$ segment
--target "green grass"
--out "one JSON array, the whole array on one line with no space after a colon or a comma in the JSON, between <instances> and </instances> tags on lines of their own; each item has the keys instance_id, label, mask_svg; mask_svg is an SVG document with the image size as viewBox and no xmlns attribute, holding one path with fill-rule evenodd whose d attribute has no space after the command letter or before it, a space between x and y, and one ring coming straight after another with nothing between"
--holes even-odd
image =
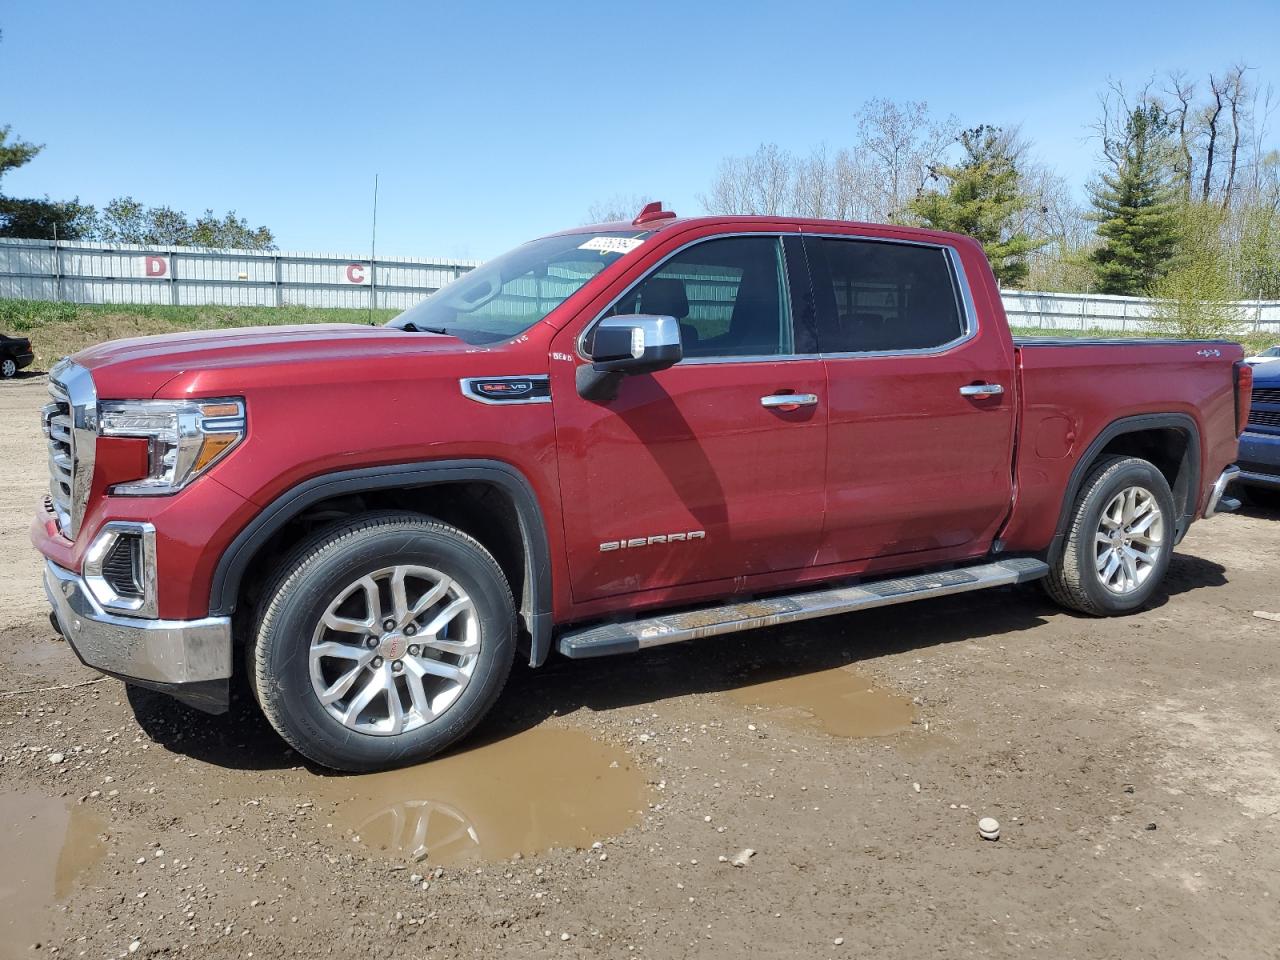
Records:
<instances>
[{"instance_id":1,"label":"green grass","mask_svg":"<svg viewBox=\"0 0 1280 960\"><path fill-rule=\"evenodd\" d=\"M317 323L368 323L370 318L368 309L327 309L296 306L270 307L175 306L165 305L91 305L21 300L0 300L0 332L30 337L36 357L34 369L45 370L58 359L105 340L195 330L211 330L250 326ZM1037 336L1109 338L1143 336L1139 333L1104 330L1052 330L1030 327L1016 327L1013 332L1022 336ZM1249 352L1255 352L1280 341L1277 334L1248 334L1239 338ZM379 325L397 314L396 310L373 310L372 320Z\"/></svg>"}]
</instances>

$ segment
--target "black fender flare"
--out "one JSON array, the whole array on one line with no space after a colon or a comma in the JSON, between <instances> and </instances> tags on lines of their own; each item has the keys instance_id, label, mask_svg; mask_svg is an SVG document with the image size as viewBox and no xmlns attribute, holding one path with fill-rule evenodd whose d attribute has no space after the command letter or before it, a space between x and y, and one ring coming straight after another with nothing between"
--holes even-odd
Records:
<instances>
[{"instance_id":1,"label":"black fender flare","mask_svg":"<svg viewBox=\"0 0 1280 960\"><path fill-rule=\"evenodd\" d=\"M1186 477L1186 484L1183 492L1182 513L1175 525L1175 543L1180 542L1193 520L1200 490L1201 446L1198 426L1192 417L1183 413L1163 413L1130 416L1114 420L1100 431L1077 461L1069 477L1053 539L1048 552L1051 561L1060 557L1064 547L1073 506L1087 472L1103 449L1112 441L1123 435L1155 429L1175 429L1188 436L1179 471L1179 478ZM1175 499L1179 492L1175 489Z\"/></svg>"},{"instance_id":2,"label":"black fender flare","mask_svg":"<svg viewBox=\"0 0 1280 960\"><path fill-rule=\"evenodd\" d=\"M211 583L209 616L229 616L234 612L243 575L258 552L286 523L314 504L341 495L396 489L418 489L446 483L477 482L495 486L510 498L518 518L525 559L525 597L517 598L531 639L530 665L539 666L545 661L550 649L552 627L550 553L543 516L530 483L518 469L498 460L458 459L399 464L355 469L319 475L290 488L265 507L243 528L219 558Z\"/></svg>"}]
</instances>

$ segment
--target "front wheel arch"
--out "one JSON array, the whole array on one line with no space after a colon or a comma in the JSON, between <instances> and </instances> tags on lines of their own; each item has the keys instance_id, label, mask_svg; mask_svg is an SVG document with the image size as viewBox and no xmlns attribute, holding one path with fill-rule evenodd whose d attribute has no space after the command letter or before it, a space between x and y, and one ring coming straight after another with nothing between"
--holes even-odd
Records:
<instances>
[{"instance_id":1,"label":"front wheel arch","mask_svg":"<svg viewBox=\"0 0 1280 960\"><path fill-rule=\"evenodd\" d=\"M220 557L213 576L210 593L210 616L231 616L244 605L244 587L254 579L248 575L260 566L291 523L309 513L352 498L366 498L366 508L410 509L429 517L436 515L430 500L432 488L471 486L489 488L507 504L518 528L511 539L510 562L519 567L519 576L510 576L523 625L528 637L530 666L540 666L551 652L552 607L551 560L545 521L530 482L520 471L503 461L469 459L407 463L322 474L299 484L277 497L238 534ZM486 537L476 537L502 561L502 546L487 541ZM453 516L439 516L443 520L465 527ZM402 501L410 497L418 502L410 504Z\"/></svg>"}]
</instances>

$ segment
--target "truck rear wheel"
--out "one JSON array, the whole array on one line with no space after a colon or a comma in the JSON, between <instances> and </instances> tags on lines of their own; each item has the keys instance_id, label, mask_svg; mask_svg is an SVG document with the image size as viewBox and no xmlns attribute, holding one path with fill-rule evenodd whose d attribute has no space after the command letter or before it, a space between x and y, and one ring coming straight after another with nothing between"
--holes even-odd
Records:
<instances>
[{"instance_id":1,"label":"truck rear wheel","mask_svg":"<svg viewBox=\"0 0 1280 960\"><path fill-rule=\"evenodd\" d=\"M1173 547L1176 516L1172 494L1164 476L1152 463L1136 457L1112 456L1101 459L1088 473L1073 504L1065 546L1043 582L1052 600L1065 607L1095 616L1119 615L1138 609L1148 602L1166 574Z\"/></svg>"},{"instance_id":2,"label":"truck rear wheel","mask_svg":"<svg viewBox=\"0 0 1280 960\"><path fill-rule=\"evenodd\" d=\"M368 514L319 532L292 551L263 595L248 667L257 700L272 725L297 752L322 765L348 771L370 771L422 762L465 736L493 706L511 670L515 647L515 615L510 589L499 565L480 543L453 527L410 513Z\"/></svg>"}]
</instances>

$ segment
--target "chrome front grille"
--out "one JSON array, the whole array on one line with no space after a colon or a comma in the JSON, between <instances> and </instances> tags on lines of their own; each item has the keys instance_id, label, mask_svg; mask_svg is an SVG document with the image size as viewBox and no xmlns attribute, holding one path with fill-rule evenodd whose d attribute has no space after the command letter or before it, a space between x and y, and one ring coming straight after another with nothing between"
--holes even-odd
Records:
<instances>
[{"instance_id":1,"label":"chrome front grille","mask_svg":"<svg viewBox=\"0 0 1280 960\"><path fill-rule=\"evenodd\" d=\"M50 381L49 388L52 401L43 408L43 428L47 439L50 480L49 490L54 510L61 528L68 532L71 525L74 481L74 456L71 412L69 398L60 384Z\"/></svg>"},{"instance_id":2,"label":"chrome front grille","mask_svg":"<svg viewBox=\"0 0 1280 960\"><path fill-rule=\"evenodd\" d=\"M50 477L49 496L62 534L69 539L75 539L87 507L96 458L98 407L95 387L89 371L64 359L50 371L49 386L51 401L42 409L42 423L47 442Z\"/></svg>"}]
</instances>

